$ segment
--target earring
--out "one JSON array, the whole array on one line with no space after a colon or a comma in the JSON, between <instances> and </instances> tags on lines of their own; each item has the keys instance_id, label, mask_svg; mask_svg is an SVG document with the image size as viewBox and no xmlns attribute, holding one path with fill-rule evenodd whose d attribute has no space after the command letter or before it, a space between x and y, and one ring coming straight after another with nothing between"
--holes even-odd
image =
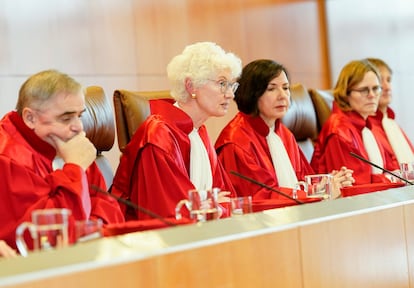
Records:
<instances>
[{"instance_id":1,"label":"earring","mask_svg":"<svg viewBox=\"0 0 414 288\"><path fill-rule=\"evenodd\" d=\"M192 99L196 99L196 94L195 93L191 93L191 97Z\"/></svg>"}]
</instances>

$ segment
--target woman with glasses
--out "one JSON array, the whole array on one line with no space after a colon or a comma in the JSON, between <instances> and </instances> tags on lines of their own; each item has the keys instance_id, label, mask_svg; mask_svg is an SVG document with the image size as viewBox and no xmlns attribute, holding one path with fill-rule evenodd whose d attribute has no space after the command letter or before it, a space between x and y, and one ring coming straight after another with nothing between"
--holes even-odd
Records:
<instances>
[{"instance_id":1,"label":"woman with glasses","mask_svg":"<svg viewBox=\"0 0 414 288\"><path fill-rule=\"evenodd\" d=\"M324 124L318 137L311 163L316 172L321 172L333 169L338 169L344 165L353 170L356 185L374 183L388 183L390 182L381 169L364 162L351 154L351 152L370 161L380 167L388 167L382 146L378 142L373 133L372 128L372 123L369 116L375 115L381 94L380 75L376 67L366 60L352 61L343 67L338 78L334 91L334 100L332 113L328 119Z\"/></svg>"},{"instance_id":2,"label":"woman with glasses","mask_svg":"<svg viewBox=\"0 0 414 288\"><path fill-rule=\"evenodd\" d=\"M305 175L315 174L313 170L300 149L292 133L282 124L281 119L286 113L290 105L290 90L288 77L286 69L280 64L272 60L262 59L251 62L244 67L239 82L239 87L235 94L235 99L239 111L221 132L215 144L219 159L228 172L233 171L258 181L272 188L291 194L298 180L303 180ZM282 197L265 187L247 181L235 175L229 174L237 193L243 196L252 196L256 200ZM340 166L337 171L333 171L335 182L341 185L353 185L352 171Z\"/></svg>"},{"instance_id":3,"label":"woman with glasses","mask_svg":"<svg viewBox=\"0 0 414 288\"><path fill-rule=\"evenodd\" d=\"M140 206L165 217L175 217L175 207L180 200L188 198L188 191L194 189L208 189L217 187L224 191L234 191L230 181L219 162L206 130L204 123L208 118L224 116L227 112L237 86L235 80L240 74L242 68L240 59L232 53L226 52L213 42L199 42L186 47L181 54L174 57L168 65L167 72L171 85L171 95L174 99L173 103L163 100L151 101L151 116L140 126L127 146L123 154L113 182L112 193L120 197L127 199ZM148 215L135 211L125 211L126 219L149 219ZM219 201L226 201L229 192L219 194Z\"/></svg>"},{"instance_id":4,"label":"woman with glasses","mask_svg":"<svg viewBox=\"0 0 414 288\"><path fill-rule=\"evenodd\" d=\"M382 94L381 95L379 101L378 109L375 116L370 116L373 121L373 131L381 145L383 146L387 163L386 169L393 171L394 170L399 170L401 163L414 163L413 145L404 132L395 121L395 113L389 106L392 99L392 70L383 60L376 58L367 58L367 60L376 66L380 73L381 77Z\"/></svg>"}]
</instances>

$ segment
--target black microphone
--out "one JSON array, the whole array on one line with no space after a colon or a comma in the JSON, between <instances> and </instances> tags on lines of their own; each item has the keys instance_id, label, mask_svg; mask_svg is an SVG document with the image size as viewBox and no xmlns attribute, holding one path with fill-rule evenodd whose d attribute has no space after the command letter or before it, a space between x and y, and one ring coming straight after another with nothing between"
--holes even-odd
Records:
<instances>
[{"instance_id":1,"label":"black microphone","mask_svg":"<svg viewBox=\"0 0 414 288\"><path fill-rule=\"evenodd\" d=\"M363 157L352 152L350 152L350 155L354 157L379 169L386 173L387 173L405 182L410 185L414 185L414 183L402 177L397 174L382 167L364 158Z\"/></svg>"},{"instance_id":2,"label":"black microphone","mask_svg":"<svg viewBox=\"0 0 414 288\"><path fill-rule=\"evenodd\" d=\"M117 196L104 190L97 186L92 184L90 186L93 190L111 197L115 199L119 202L125 204L125 205L152 217L152 218L160 220L160 221L169 226L176 226L178 225L174 223L169 221L163 217L143 207L139 206L134 203L130 201ZM112 184L111 186L110 190L112 188Z\"/></svg>"},{"instance_id":3,"label":"black microphone","mask_svg":"<svg viewBox=\"0 0 414 288\"><path fill-rule=\"evenodd\" d=\"M230 173L248 181L267 189L273 192L275 192L289 199L294 201L298 204L303 204L305 203L301 201L292 197L287 194L282 192L267 185L251 178L234 171L230 171Z\"/></svg>"}]
</instances>

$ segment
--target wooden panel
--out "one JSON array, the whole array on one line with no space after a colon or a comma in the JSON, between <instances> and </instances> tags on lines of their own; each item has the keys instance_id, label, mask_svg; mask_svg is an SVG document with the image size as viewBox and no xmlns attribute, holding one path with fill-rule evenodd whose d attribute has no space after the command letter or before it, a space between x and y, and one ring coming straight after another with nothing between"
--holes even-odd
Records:
<instances>
[{"instance_id":1,"label":"wooden panel","mask_svg":"<svg viewBox=\"0 0 414 288\"><path fill-rule=\"evenodd\" d=\"M173 56L181 52L185 46L197 41L215 41L224 48L237 54L245 63L258 58L272 58L286 65L293 81L303 83L308 87L320 87L324 85L324 79L328 72L321 51L321 40L318 1L254 0L213 0L209 1L175 0L154 1L150 0L101 0L87 1L81 0L65 1L43 0L34 1L16 0L2 0L0 4L0 78L7 79L5 89L10 98L2 99L7 102L0 114L4 114L15 105L17 92L21 84L20 80L43 69L56 68L80 80L86 85L98 85L104 87L107 95L111 95L115 89L144 90L159 90L168 89L168 82L166 78L166 67ZM227 117L212 119L207 126L213 142L220 131L235 113L235 105ZM112 157L111 163L115 170L119 157ZM119 154L118 149L114 148L113 154Z\"/></svg>"},{"instance_id":2,"label":"wooden panel","mask_svg":"<svg viewBox=\"0 0 414 288\"><path fill-rule=\"evenodd\" d=\"M414 204L409 204L404 207L404 213L405 219L404 217L405 222L406 236L407 247L408 263L409 271L410 287L414 287L414 224L413 226L414 218Z\"/></svg>"},{"instance_id":3,"label":"wooden panel","mask_svg":"<svg viewBox=\"0 0 414 288\"><path fill-rule=\"evenodd\" d=\"M107 288L120 287L124 288L147 287L169 288L176 287L196 287L200 288L223 287L301 287L300 264L300 258L297 228L276 233L266 234L245 239L200 247L169 254L165 253L146 260L139 260L125 264L116 264L77 273L48 277L42 280L32 281L28 283L10 286L17 288L28 288L57 287L61 288L84 287L94 287Z\"/></svg>"},{"instance_id":4,"label":"wooden panel","mask_svg":"<svg viewBox=\"0 0 414 288\"><path fill-rule=\"evenodd\" d=\"M246 49L247 49L246 62L260 58L271 58L285 65L290 74L291 78L293 82L300 82L308 86L318 86L322 85L321 77L324 73L321 63L319 26L318 17L318 8L317 1L297 1L290 4L283 3L279 4L257 5L245 11Z\"/></svg>"},{"instance_id":5,"label":"wooden panel","mask_svg":"<svg viewBox=\"0 0 414 288\"><path fill-rule=\"evenodd\" d=\"M0 287L7 287L117 287L310 287L354 287L410 287L408 274L412 275L414 196L414 189L408 186L398 189L294 207L290 207L195 225L190 225L131 234L88 242L59 250L32 254L28 257L0 261Z\"/></svg>"},{"instance_id":6,"label":"wooden panel","mask_svg":"<svg viewBox=\"0 0 414 288\"><path fill-rule=\"evenodd\" d=\"M377 287L407 287L408 281L407 252L405 241L403 206L390 209L324 222L302 227L300 230L303 261L303 275L305 287L351 287L356 288Z\"/></svg>"},{"instance_id":7,"label":"wooden panel","mask_svg":"<svg viewBox=\"0 0 414 288\"><path fill-rule=\"evenodd\" d=\"M0 65L0 72L11 74L24 74L28 75L44 69L56 68L68 73L76 74L135 73L135 51L133 34L134 28L132 20L131 0L107 1L85 1L81 0L63 1L43 0L34 2L7 0L1 3L0 15L7 21L0 41L4 47L8 60L7 65Z\"/></svg>"},{"instance_id":8,"label":"wooden panel","mask_svg":"<svg viewBox=\"0 0 414 288\"><path fill-rule=\"evenodd\" d=\"M1 117L8 112L14 109L17 102L18 89L15 88L18 87L22 84L25 79L24 79L20 77L0 77L0 113Z\"/></svg>"},{"instance_id":9,"label":"wooden panel","mask_svg":"<svg viewBox=\"0 0 414 288\"><path fill-rule=\"evenodd\" d=\"M297 228L278 233L274 233L226 243L204 247L199 249L186 251L172 254L160 259L160 277L164 283L169 283L170 286L163 285L162 287L203 287L209 288L214 287L301 287L300 271L296 268L300 266L300 256L298 248L298 239Z\"/></svg>"},{"instance_id":10,"label":"wooden panel","mask_svg":"<svg viewBox=\"0 0 414 288\"><path fill-rule=\"evenodd\" d=\"M132 263L115 265L92 270L87 270L83 272L79 272L72 274L68 274L57 276L52 276L41 280L31 281L30 282L11 286L5 286L3 287L26 288L42 288L49 287L64 288L85 287L92 288L96 287L103 288L110 288L119 287L125 288L148 287L163 287L156 285L163 280L158 275L156 261L152 259ZM0 287L2 282L0 278Z\"/></svg>"}]
</instances>

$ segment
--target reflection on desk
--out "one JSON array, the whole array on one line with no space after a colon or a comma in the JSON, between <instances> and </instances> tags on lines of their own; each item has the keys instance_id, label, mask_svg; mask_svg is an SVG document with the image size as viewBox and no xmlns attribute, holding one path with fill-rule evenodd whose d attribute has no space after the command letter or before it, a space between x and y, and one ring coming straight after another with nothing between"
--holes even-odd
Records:
<instances>
[{"instance_id":1,"label":"reflection on desk","mask_svg":"<svg viewBox=\"0 0 414 288\"><path fill-rule=\"evenodd\" d=\"M100 287L302 287L365 287L366 283L376 287L409 287L409 277L414 277L414 271L407 266L414 263L414 202L414 187L406 186L385 191L270 210L202 223L192 224L103 238L55 251L34 253L28 257L0 261L0 286L22 287L89 287L93 284Z\"/></svg>"}]
</instances>

